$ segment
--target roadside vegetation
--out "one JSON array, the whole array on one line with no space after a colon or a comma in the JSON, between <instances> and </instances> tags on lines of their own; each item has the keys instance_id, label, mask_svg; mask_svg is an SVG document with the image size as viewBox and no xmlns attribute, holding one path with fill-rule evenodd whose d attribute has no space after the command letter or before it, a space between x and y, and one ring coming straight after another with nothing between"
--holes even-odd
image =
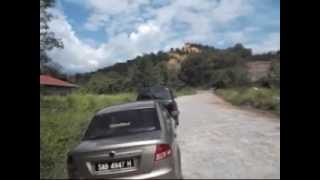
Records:
<instances>
[{"instance_id":1,"label":"roadside vegetation","mask_svg":"<svg viewBox=\"0 0 320 180\"><path fill-rule=\"evenodd\" d=\"M280 59L274 59L271 64L271 69L267 77L264 78L253 84L248 83L248 84L240 86L232 86L225 88L217 89L216 94L221 96L221 97L235 105L245 106L249 106L255 108L263 110L267 110L275 113L280 115Z\"/></svg>"},{"instance_id":2,"label":"roadside vegetation","mask_svg":"<svg viewBox=\"0 0 320 180\"><path fill-rule=\"evenodd\" d=\"M55 179L62 178L66 178L66 153L79 142L94 112L104 107L120 103L131 101L135 99L135 95L132 93L124 93L112 95L99 95L75 93L67 96L44 96L40 97L40 178L51 178Z\"/></svg>"},{"instance_id":3,"label":"roadside vegetation","mask_svg":"<svg viewBox=\"0 0 320 180\"><path fill-rule=\"evenodd\" d=\"M148 86L159 85L170 87L175 91L176 96L195 94L196 89L204 89L215 88L218 95L236 105L248 105L257 108L280 113L280 51L253 55L250 49L246 48L241 44L236 44L231 47L223 49L197 44L193 44L199 51L195 53L186 52L180 49L171 49L169 53L160 51L156 53L144 54L128 61L100 69L94 72L73 75L71 77L62 73L61 66L55 63L47 56L46 52L54 48L63 48L63 43L50 32L47 27L51 16L45 10L54 5L55 0L40 0L40 32L40 72L77 84L81 87L78 91L66 96L40 96L40 177L48 179L66 178L66 153L79 142L90 120L96 111L102 108L116 104L135 100L135 93L139 88ZM249 79L246 64L252 61L272 61L272 66L269 75L257 82L252 83ZM172 55L178 55L185 58L177 60L173 66L170 62Z\"/></svg>"},{"instance_id":4,"label":"roadside vegetation","mask_svg":"<svg viewBox=\"0 0 320 180\"><path fill-rule=\"evenodd\" d=\"M190 95L196 94L196 89L192 88L185 88L181 89L177 91L174 92L174 93L176 97Z\"/></svg>"},{"instance_id":5,"label":"roadside vegetation","mask_svg":"<svg viewBox=\"0 0 320 180\"><path fill-rule=\"evenodd\" d=\"M246 106L248 106L253 107L258 109L271 111L277 114L280 114L280 89L274 88L252 87L241 87L237 88L217 89L216 94L235 105Z\"/></svg>"},{"instance_id":6,"label":"roadside vegetation","mask_svg":"<svg viewBox=\"0 0 320 180\"><path fill-rule=\"evenodd\" d=\"M66 153L78 143L95 111L105 107L120 103L132 101L136 98L135 93L137 89L148 86L159 85L170 87L175 91L176 96L195 94L196 89L204 89L215 88L218 95L236 105L249 105L256 108L274 111L280 114L280 51L255 55L240 43L228 48L222 49L196 44L192 44L200 51L196 53L188 53L178 49L171 49L169 53L160 51L156 53L144 54L128 61L103 68L93 72L74 75L70 77L62 73L61 66L50 59L46 52L54 48L64 48L61 40L56 38L52 32L48 31L48 23L51 17L45 9L54 6L55 0L40 0L40 74L49 74L55 77L72 82L81 86L78 91L66 96L40 96L40 178L52 179L66 178ZM272 67L269 76L254 83L250 82L247 72L246 63L251 61L272 61ZM177 60L178 63L171 67L169 62L172 54L179 55L186 58Z\"/></svg>"},{"instance_id":7,"label":"roadside vegetation","mask_svg":"<svg viewBox=\"0 0 320 180\"><path fill-rule=\"evenodd\" d=\"M278 102L280 81L280 57L274 61L271 71L267 78L253 84L249 80L245 64L254 57L249 49L244 48L240 43L233 47L224 50L216 49L212 47L202 47L203 52L188 55L180 65L180 69L172 70L167 68L168 55L162 52L140 56L128 63L117 64L97 71L89 74L80 75L76 75L73 82L81 86L78 92L65 96L40 96L40 144L40 176L43 178L66 178L66 153L77 144L78 144L94 112L104 107L119 103L131 101L135 99L134 93L124 93L127 92L136 92L137 89L147 86L160 85L171 87L177 96L186 95L195 93L195 89L207 89L212 88L217 89L218 95L237 105L249 105L257 108L280 112L280 100ZM267 55L273 58L280 56L280 52ZM257 91L251 87L258 87Z\"/></svg>"},{"instance_id":8,"label":"roadside vegetation","mask_svg":"<svg viewBox=\"0 0 320 180\"><path fill-rule=\"evenodd\" d=\"M40 96L40 178L58 179L67 177L66 164L66 158L67 152L79 143L92 117L96 111L108 106L133 101L135 100L136 94L132 92L128 93L120 93L108 95L83 93L81 91L65 96ZM175 92L176 96L189 95L195 93L194 89L188 88Z\"/></svg>"},{"instance_id":9,"label":"roadside vegetation","mask_svg":"<svg viewBox=\"0 0 320 180\"><path fill-rule=\"evenodd\" d=\"M187 95L195 93L195 89L207 89L212 88L217 89L218 95L237 105L249 105L257 108L280 112L280 102L277 98L280 91L278 91L280 84L280 56L280 52L267 55L275 59L271 71L267 78L253 84L249 80L245 64L247 62L254 57L249 49L244 48L240 43L231 48L223 50L216 49L212 47L202 47L203 52L188 55L180 65L180 69L172 70L167 68L168 55L162 52L140 56L128 63L117 64L90 74L80 75L76 75L73 82L81 86L78 92L65 96L40 96L40 103L40 176L43 178L66 178L66 153L77 144L78 144L94 112L104 107L119 103L131 101L135 99L135 94L126 92L134 92L141 87L157 85L169 86L174 89L176 96ZM252 87L259 87L255 91Z\"/></svg>"}]
</instances>

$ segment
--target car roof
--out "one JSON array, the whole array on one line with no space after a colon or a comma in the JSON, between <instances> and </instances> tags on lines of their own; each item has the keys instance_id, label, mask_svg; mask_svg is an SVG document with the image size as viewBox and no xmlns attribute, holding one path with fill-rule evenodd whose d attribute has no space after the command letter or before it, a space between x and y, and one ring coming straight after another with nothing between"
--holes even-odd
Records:
<instances>
[{"instance_id":1,"label":"car roof","mask_svg":"<svg viewBox=\"0 0 320 180\"><path fill-rule=\"evenodd\" d=\"M163 86L152 86L148 87L144 87L139 89L138 91L141 92L146 92L154 90L165 90L169 91L170 89L170 88Z\"/></svg>"},{"instance_id":2,"label":"car roof","mask_svg":"<svg viewBox=\"0 0 320 180\"><path fill-rule=\"evenodd\" d=\"M121 104L107 107L103 109L102 109L96 113L96 115L107 114L107 113L123 111L130 110L138 109L155 108L156 106L157 101L153 100L148 100L146 101L138 101Z\"/></svg>"}]
</instances>

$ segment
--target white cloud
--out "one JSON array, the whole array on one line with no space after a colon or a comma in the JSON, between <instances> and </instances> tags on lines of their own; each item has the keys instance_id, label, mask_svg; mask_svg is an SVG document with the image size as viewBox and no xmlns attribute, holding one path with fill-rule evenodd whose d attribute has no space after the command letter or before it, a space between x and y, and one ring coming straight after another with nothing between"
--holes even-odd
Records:
<instances>
[{"instance_id":1,"label":"white cloud","mask_svg":"<svg viewBox=\"0 0 320 180\"><path fill-rule=\"evenodd\" d=\"M104 25L104 23L108 21L109 19L109 17L104 15L105 14L94 14L90 16L87 22L84 26L87 30L93 31L97 31L98 29Z\"/></svg>"},{"instance_id":2,"label":"white cloud","mask_svg":"<svg viewBox=\"0 0 320 180\"><path fill-rule=\"evenodd\" d=\"M246 44L246 46L253 49L253 53L258 54L256 53L261 53L271 51L275 51L280 49L280 33L278 32L274 33L271 33L266 36L266 38L262 39L257 43L250 44Z\"/></svg>"},{"instance_id":3,"label":"white cloud","mask_svg":"<svg viewBox=\"0 0 320 180\"><path fill-rule=\"evenodd\" d=\"M88 30L95 31L100 28L105 26L112 16L117 16L122 15L122 16L126 14L129 15L122 19L122 20L128 22L127 19L130 18L129 14L138 13L139 9L140 6L148 3L148 0L107 0L109 1L103 0L88 0L88 2L84 4L87 8L91 9L92 13L88 18L87 22L86 22L85 26ZM118 22L116 21L112 21L116 23Z\"/></svg>"},{"instance_id":4,"label":"white cloud","mask_svg":"<svg viewBox=\"0 0 320 180\"><path fill-rule=\"evenodd\" d=\"M137 41L141 38L145 37L149 35L156 35L159 31L159 27L158 27L151 23L147 23L149 24L142 24L138 26L137 31L138 32L134 32L130 33L129 38L129 39L133 41Z\"/></svg>"},{"instance_id":5,"label":"white cloud","mask_svg":"<svg viewBox=\"0 0 320 180\"><path fill-rule=\"evenodd\" d=\"M101 44L98 46L93 46L97 44L91 39L80 40L76 35L72 27L67 21L64 15L58 10L54 9L50 11L55 16L50 23L50 27L57 37L62 39L64 44L64 49L54 49L48 53L52 60L62 65L68 73L92 71L112 64L116 62L124 61L129 58L133 58L145 52L154 52L161 48L154 39L154 36L162 37L161 36L159 28L151 23L147 23L139 25L136 31L130 34L122 33L115 36L110 39L109 42ZM147 42L153 42L155 43L144 43Z\"/></svg>"},{"instance_id":6,"label":"white cloud","mask_svg":"<svg viewBox=\"0 0 320 180\"><path fill-rule=\"evenodd\" d=\"M222 0L218 6L212 11L212 17L216 22L223 23L227 23L241 16L243 16L247 15L253 11L253 8L249 2L250 1L244 0Z\"/></svg>"},{"instance_id":7,"label":"white cloud","mask_svg":"<svg viewBox=\"0 0 320 180\"><path fill-rule=\"evenodd\" d=\"M83 41L83 43L87 44L92 47L95 48L99 47L98 46L98 43L93 39L89 38L85 38L81 40Z\"/></svg>"},{"instance_id":8,"label":"white cloud","mask_svg":"<svg viewBox=\"0 0 320 180\"><path fill-rule=\"evenodd\" d=\"M50 24L51 29L55 32L57 36L63 39L65 49L55 49L50 52L50 56L57 62L64 66L67 71L72 72L82 72L95 70L114 63L128 60L144 53L148 53L180 47L186 42L195 42L199 43L223 46L240 42L253 48L254 52L262 52L279 47L279 33L271 34L265 40L260 43L253 43L249 44L250 34L259 31L259 27L252 26L248 26L242 29L242 31L236 30L226 32L223 28L235 22L239 17L251 15L254 9L251 2L247 0L223 0L219 1L207 0L203 0L200 2L192 0L173 0L160 7L151 6L151 1L147 0L92 0L77 2L74 0L66 0L68 1L80 4L89 9L90 13L84 26L87 30L94 31L103 29L106 34L108 41L98 44L92 39L79 39L69 22L68 22L61 11L53 10L57 17Z\"/></svg>"},{"instance_id":9,"label":"white cloud","mask_svg":"<svg viewBox=\"0 0 320 180\"><path fill-rule=\"evenodd\" d=\"M88 3L90 7L91 8L96 12L111 15L122 13L129 10L129 11L137 9L140 5L149 3L148 2L148 0L106 0L89 0Z\"/></svg>"},{"instance_id":10,"label":"white cloud","mask_svg":"<svg viewBox=\"0 0 320 180\"><path fill-rule=\"evenodd\" d=\"M250 33L259 31L261 29L258 27L254 27L248 26L250 27L245 27L243 31L246 32Z\"/></svg>"},{"instance_id":11,"label":"white cloud","mask_svg":"<svg viewBox=\"0 0 320 180\"><path fill-rule=\"evenodd\" d=\"M238 31L240 32L227 32L224 34L224 38L228 40L229 42L233 44L241 42L241 43L245 43L247 40L245 33L242 31Z\"/></svg>"},{"instance_id":12,"label":"white cloud","mask_svg":"<svg viewBox=\"0 0 320 180\"><path fill-rule=\"evenodd\" d=\"M99 50L80 40L76 35L71 26L67 21L65 17L59 10L54 9L50 11L55 16L49 24L52 31L54 31L57 37L62 39L64 44L64 49L54 49L48 53L51 58L56 62L62 65L66 71L71 72L81 72L93 70L97 69L100 61L104 60L105 56L104 52Z\"/></svg>"}]
</instances>

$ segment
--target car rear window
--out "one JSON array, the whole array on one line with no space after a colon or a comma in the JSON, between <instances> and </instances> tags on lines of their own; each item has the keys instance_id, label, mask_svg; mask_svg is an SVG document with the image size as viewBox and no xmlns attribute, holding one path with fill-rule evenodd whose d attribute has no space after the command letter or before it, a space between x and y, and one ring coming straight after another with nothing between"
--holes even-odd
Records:
<instances>
[{"instance_id":1,"label":"car rear window","mask_svg":"<svg viewBox=\"0 0 320 180\"><path fill-rule=\"evenodd\" d=\"M170 93L167 89L161 88L154 88L150 91L152 91L152 94L156 97L154 98L161 99L171 99Z\"/></svg>"},{"instance_id":2,"label":"car rear window","mask_svg":"<svg viewBox=\"0 0 320 180\"><path fill-rule=\"evenodd\" d=\"M139 96L138 94L137 100L143 100L158 99L162 99L164 100L171 99L171 95L169 90L163 87L153 87L149 88L146 88L139 91Z\"/></svg>"},{"instance_id":3,"label":"car rear window","mask_svg":"<svg viewBox=\"0 0 320 180\"><path fill-rule=\"evenodd\" d=\"M149 93L140 93L137 98L138 101L143 100L149 100L153 99L152 95Z\"/></svg>"},{"instance_id":4,"label":"car rear window","mask_svg":"<svg viewBox=\"0 0 320 180\"><path fill-rule=\"evenodd\" d=\"M125 111L115 112L97 116L94 117L89 126L84 136L84 140L96 139L114 137L146 132L158 130L160 129L160 125L157 114L155 108L149 108L147 109L141 109Z\"/></svg>"}]
</instances>

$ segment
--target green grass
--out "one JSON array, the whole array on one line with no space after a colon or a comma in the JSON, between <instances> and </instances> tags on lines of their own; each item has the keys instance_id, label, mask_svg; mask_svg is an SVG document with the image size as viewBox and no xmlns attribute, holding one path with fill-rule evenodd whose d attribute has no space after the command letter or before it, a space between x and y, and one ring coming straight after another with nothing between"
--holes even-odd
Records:
<instances>
[{"instance_id":1,"label":"green grass","mask_svg":"<svg viewBox=\"0 0 320 180\"><path fill-rule=\"evenodd\" d=\"M276 88L272 88L250 87L243 87L241 88L237 88L219 89L215 92L221 97L235 105L248 105L255 108L264 110L268 110L273 112L277 114L280 114L280 89Z\"/></svg>"},{"instance_id":2,"label":"green grass","mask_svg":"<svg viewBox=\"0 0 320 180\"><path fill-rule=\"evenodd\" d=\"M134 93L124 93L108 95L101 95L77 93L74 93L67 96L40 96L40 144L41 142L40 151L40 178L50 178L55 179L66 178L67 174L66 169L66 156L68 151L76 146L80 141L83 134L95 112L101 108L117 104L135 100L136 96ZM195 90L187 87L176 92L176 96L180 96L194 94Z\"/></svg>"},{"instance_id":3,"label":"green grass","mask_svg":"<svg viewBox=\"0 0 320 180\"><path fill-rule=\"evenodd\" d=\"M67 175L66 170L66 155L69 150L79 143L82 136L94 112L104 107L134 100L136 96L132 93L124 93L112 95L99 95L75 93L67 96L40 96L40 144L41 142L40 151L40 178L51 178L55 179L60 178L66 178Z\"/></svg>"},{"instance_id":4,"label":"green grass","mask_svg":"<svg viewBox=\"0 0 320 180\"><path fill-rule=\"evenodd\" d=\"M175 95L178 97L179 96L191 95L196 93L196 90L192 88L185 88L175 91Z\"/></svg>"}]
</instances>

